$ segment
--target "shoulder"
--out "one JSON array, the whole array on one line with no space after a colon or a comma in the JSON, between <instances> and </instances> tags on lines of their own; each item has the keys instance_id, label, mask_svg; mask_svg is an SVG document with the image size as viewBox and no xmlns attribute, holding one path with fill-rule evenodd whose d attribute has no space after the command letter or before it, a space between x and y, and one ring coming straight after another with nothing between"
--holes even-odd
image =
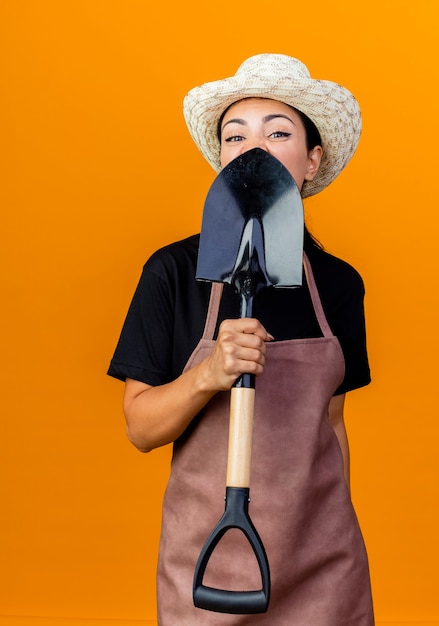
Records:
<instances>
[{"instance_id":1,"label":"shoulder","mask_svg":"<svg viewBox=\"0 0 439 626\"><path fill-rule=\"evenodd\" d=\"M167 279L174 275L179 275L188 271L192 271L196 264L199 241L199 235L193 235L184 239L167 245L154 252L144 265L144 272L153 274L160 278Z\"/></svg>"},{"instance_id":2,"label":"shoulder","mask_svg":"<svg viewBox=\"0 0 439 626\"><path fill-rule=\"evenodd\" d=\"M315 248L307 252L308 256L319 291L323 294L331 294L338 297L347 296L363 297L365 290L363 279L358 271L350 264L344 260L329 253L322 249Z\"/></svg>"}]
</instances>

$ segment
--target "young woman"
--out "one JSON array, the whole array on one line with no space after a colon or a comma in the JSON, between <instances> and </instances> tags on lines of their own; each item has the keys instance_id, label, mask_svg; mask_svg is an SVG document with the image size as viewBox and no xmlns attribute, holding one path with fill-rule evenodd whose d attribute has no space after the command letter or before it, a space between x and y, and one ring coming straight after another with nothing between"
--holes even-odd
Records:
<instances>
[{"instance_id":1,"label":"young woman","mask_svg":"<svg viewBox=\"0 0 439 626\"><path fill-rule=\"evenodd\" d=\"M146 263L108 373L125 381L124 409L129 439L143 452L174 441L172 470L164 501L162 533L158 571L158 610L160 626L232 625L315 626L370 626L374 623L367 556L349 493L349 451L343 416L345 394L370 382L365 336L363 280L351 266L324 251L305 230L303 288L262 290L254 305L254 319L239 319L239 297L231 288L195 281L198 235L173 244L155 253ZM347 90L334 83L310 79L308 69L296 59L282 55L263 54L247 59L232 78L203 85L187 93L184 108L187 125L199 149L217 171L244 152L259 147L277 158L289 170L305 198L322 190L339 174L354 153L362 130L358 104ZM262 538L270 564L272 593L268 613L257 615L218 614L193 607L192 584L195 566L204 542L224 511L220 496L225 486L230 387L243 372L258 376L251 474L251 517ZM242 590L260 587L259 572L240 533L228 532L213 554L203 583L221 589Z\"/></svg>"}]
</instances>

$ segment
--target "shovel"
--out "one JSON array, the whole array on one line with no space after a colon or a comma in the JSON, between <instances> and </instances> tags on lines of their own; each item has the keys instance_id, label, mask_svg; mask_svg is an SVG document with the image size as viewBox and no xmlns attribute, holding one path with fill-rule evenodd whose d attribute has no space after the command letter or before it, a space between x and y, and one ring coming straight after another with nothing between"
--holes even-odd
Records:
<instances>
[{"instance_id":1,"label":"shovel","mask_svg":"<svg viewBox=\"0 0 439 626\"><path fill-rule=\"evenodd\" d=\"M300 193L292 176L278 160L259 148L255 148L236 158L217 176L208 193L204 207L196 274L196 279L231 284L240 296L240 317L251 317L254 298L261 289L269 287L296 287L302 285L303 228L303 208ZM249 515L250 473L255 388L255 375L244 374L237 379L231 391L230 418L225 503L225 512L204 544L195 569L193 585L193 600L196 607L217 612L235 614L253 614L267 612L270 594L270 576L268 560L262 541ZM254 552L260 569L262 588L254 591L234 591L213 588L203 585L203 578L209 560L215 548L226 532L233 528L242 531Z\"/></svg>"}]
</instances>

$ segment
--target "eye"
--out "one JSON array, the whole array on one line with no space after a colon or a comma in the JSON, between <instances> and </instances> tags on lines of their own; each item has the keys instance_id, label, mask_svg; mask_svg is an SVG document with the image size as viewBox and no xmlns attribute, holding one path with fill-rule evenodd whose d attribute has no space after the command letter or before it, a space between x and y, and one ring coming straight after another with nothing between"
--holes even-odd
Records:
<instances>
[{"instance_id":1,"label":"eye","mask_svg":"<svg viewBox=\"0 0 439 626\"><path fill-rule=\"evenodd\" d=\"M238 142L243 140L244 139L242 136L238 135L233 135L226 138L224 138L224 141L229 143L234 142Z\"/></svg>"},{"instance_id":2,"label":"eye","mask_svg":"<svg viewBox=\"0 0 439 626\"><path fill-rule=\"evenodd\" d=\"M275 139L280 138L287 138L291 136L291 133L284 131L274 131L274 132L270 134L270 137Z\"/></svg>"}]
</instances>

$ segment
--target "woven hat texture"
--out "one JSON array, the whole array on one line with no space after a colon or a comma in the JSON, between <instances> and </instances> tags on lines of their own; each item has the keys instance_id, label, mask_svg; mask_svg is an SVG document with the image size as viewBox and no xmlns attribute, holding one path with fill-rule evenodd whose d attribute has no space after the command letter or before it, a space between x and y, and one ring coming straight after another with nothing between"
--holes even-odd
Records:
<instances>
[{"instance_id":1,"label":"woven hat texture","mask_svg":"<svg viewBox=\"0 0 439 626\"><path fill-rule=\"evenodd\" d=\"M313 181L305 182L302 191L302 196L307 197L318 193L330 184L346 166L356 150L361 133L362 126L360 108L355 98L347 89L331 81L312 79L307 68L301 61L285 55L275 54L259 54L244 61L234 76L222 80L206 83L189 91L184 100L183 111L189 131L200 151L217 173L220 171L220 145L217 134L218 123L222 114L231 104L245 98L256 97L278 100L299 110L311 119L319 131L322 139L323 155L319 171Z\"/></svg>"}]
</instances>

